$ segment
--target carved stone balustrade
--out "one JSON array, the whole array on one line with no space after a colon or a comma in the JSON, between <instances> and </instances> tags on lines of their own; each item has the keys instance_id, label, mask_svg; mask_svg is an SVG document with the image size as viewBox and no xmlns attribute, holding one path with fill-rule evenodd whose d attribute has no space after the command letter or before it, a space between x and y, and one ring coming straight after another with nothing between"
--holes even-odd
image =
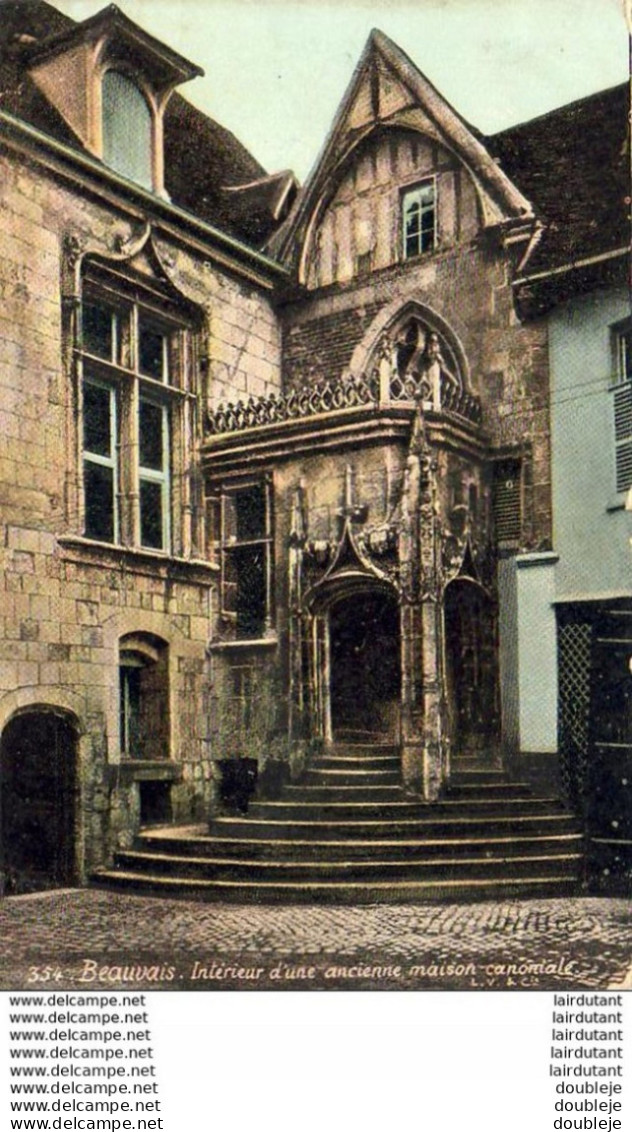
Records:
<instances>
[{"instance_id":1,"label":"carved stone balustrade","mask_svg":"<svg viewBox=\"0 0 632 1132\"><path fill-rule=\"evenodd\" d=\"M460 418L474 424L480 424L482 416L480 400L447 377L443 376L434 391L425 379L413 374L402 376L394 368L388 381L383 382L377 369L370 375L346 375L337 380L320 381L308 386L262 397L221 404L207 415L207 432L214 435L236 432L308 417L361 407L378 407L390 404L413 409L420 402L423 409Z\"/></svg>"}]
</instances>

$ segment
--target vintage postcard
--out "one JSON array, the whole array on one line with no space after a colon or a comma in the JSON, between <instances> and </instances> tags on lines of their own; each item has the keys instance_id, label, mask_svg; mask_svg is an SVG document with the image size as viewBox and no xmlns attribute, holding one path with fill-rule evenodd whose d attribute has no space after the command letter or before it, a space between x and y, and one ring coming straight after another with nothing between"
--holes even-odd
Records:
<instances>
[{"instance_id":1,"label":"vintage postcard","mask_svg":"<svg viewBox=\"0 0 632 1132\"><path fill-rule=\"evenodd\" d=\"M175 990L594 990L632 987L632 329L629 292L630 176L628 30L621 0L363 0L342 4L304 0L119 0L4 0L0 5L0 649L0 987Z\"/></svg>"}]
</instances>

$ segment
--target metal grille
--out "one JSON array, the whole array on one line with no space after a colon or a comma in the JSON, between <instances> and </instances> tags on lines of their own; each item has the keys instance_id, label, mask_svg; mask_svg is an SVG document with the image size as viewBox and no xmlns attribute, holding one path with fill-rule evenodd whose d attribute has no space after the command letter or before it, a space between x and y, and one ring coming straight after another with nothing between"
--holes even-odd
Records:
<instances>
[{"instance_id":1,"label":"metal grille","mask_svg":"<svg viewBox=\"0 0 632 1132\"><path fill-rule=\"evenodd\" d=\"M581 799L586 786L589 740L589 722L591 683L591 657L592 629L590 623L569 623L560 625L558 636L559 670L559 742L562 780L568 796L577 801Z\"/></svg>"}]
</instances>

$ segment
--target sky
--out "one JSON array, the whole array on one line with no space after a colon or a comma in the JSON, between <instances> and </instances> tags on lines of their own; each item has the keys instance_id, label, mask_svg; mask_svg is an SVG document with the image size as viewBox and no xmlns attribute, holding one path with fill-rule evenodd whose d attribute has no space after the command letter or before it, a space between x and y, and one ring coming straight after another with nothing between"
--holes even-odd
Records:
<instances>
[{"instance_id":1,"label":"sky","mask_svg":"<svg viewBox=\"0 0 632 1132\"><path fill-rule=\"evenodd\" d=\"M119 7L148 31L205 69L205 75L180 88L185 96L235 134L270 172L291 167L303 181L317 156L372 27L378 27L392 38L464 117L485 133L492 133L628 78L628 39L624 12L625 0L355 0L354 4L325 0L139 0L118 0ZM105 7L106 0L49 0L77 21Z\"/></svg>"}]
</instances>

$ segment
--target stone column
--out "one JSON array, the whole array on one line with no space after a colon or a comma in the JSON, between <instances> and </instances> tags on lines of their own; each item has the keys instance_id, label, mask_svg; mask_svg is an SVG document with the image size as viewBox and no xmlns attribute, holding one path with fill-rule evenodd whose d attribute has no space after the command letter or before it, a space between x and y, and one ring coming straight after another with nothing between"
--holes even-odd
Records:
<instances>
[{"instance_id":1,"label":"stone column","mask_svg":"<svg viewBox=\"0 0 632 1132\"><path fill-rule=\"evenodd\" d=\"M403 516L400 546L400 564L402 591L402 771L405 786L430 802L438 797L443 783L446 757L444 719L445 709L442 656L442 621L439 555L440 545L434 486L436 467L426 439L422 416L419 410L414 424L408 458L402 512Z\"/></svg>"},{"instance_id":2,"label":"stone column","mask_svg":"<svg viewBox=\"0 0 632 1132\"><path fill-rule=\"evenodd\" d=\"M293 493L288 558L288 654L289 682L288 733L291 755L300 761L304 760L305 740L306 691L303 678L304 622L302 608L302 564L306 533L304 498L304 488L300 484Z\"/></svg>"}]
</instances>

